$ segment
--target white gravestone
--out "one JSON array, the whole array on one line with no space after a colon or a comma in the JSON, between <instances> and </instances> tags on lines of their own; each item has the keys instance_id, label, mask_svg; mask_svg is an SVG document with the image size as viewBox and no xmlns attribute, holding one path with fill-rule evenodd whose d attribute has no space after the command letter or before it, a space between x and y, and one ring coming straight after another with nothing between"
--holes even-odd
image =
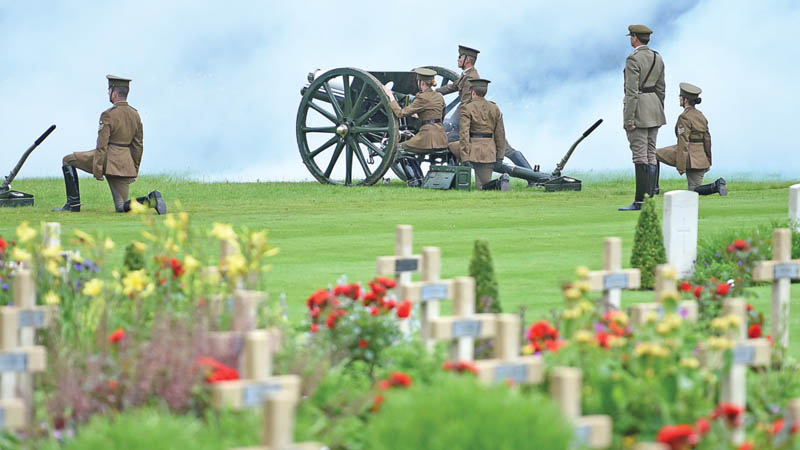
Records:
<instances>
[{"instance_id":1,"label":"white gravestone","mask_svg":"<svg viewBox=\"0 0 800 450\"><path fill-rule=\"evenodd\" d=\"M800 233L800 184L795 184L790 187L789 204L789 219L793 222L795 230Z\"/></svg>"},{"instance_id":2,"label":"white gravestone","mask_svg":"<svg viewBox=\"0 0 800 450\"><path fill-rule=\"evenodd\" d=\"M679 278L688 278L693 274L697 251L698 223L698 213L699 197L696 192L688 191L670 191L664 195L663 224L663 236L667 259L668 263L674 266L678 273Z\"/></svg>"}]
</instances>

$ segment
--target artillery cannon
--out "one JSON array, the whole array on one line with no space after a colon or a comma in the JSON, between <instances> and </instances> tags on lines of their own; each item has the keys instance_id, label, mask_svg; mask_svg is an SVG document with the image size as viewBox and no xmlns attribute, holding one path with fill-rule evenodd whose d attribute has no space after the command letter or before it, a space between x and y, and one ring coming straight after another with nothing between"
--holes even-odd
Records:
<instances>
[{"instance_id":1,"label":"artillery cannon","mask_svg":"<svg viewBox=\"0 0 800 450\"><path fill-rule=\"evenodd\" d=\"M354 68L338 68L323 72L319 70L309 73L308 84L301 89L302 98L298 110L296 122L296 137L302 160L312 175L322 183L349 185L372 185L380 181L390 169L403 181L407 178L397 162L399 157L415 157L422 163L433 165L456 164L448 150L423 154L399 154L399 144L415 135L421 125L420 121L412 117L397 119L390 108L390 100L382 87L391 81L393 94L401 107L410 104L417 92L416 76L414 72L365 71ZM572 146L553 172L548 174L499 163L494 171L531 181L548 191L581 189L581 181L561 175L561 171L577 145L601 123L602 118L586 131ZM437 73L437 84L442 86L455 81L458 77L456 73L443 67L427 66ZM451 114L460 101L458 97L446 105L445 115Z\"/></svg>"},{"instance_id":2,"label":"artillery cannon","mask_svg":"<svg viewBox=\"0 0 800 450\"><path fill-rule=\"evenodd\" d=\"M27 206L33 206L34 202L34 197L33 195L17 191L11 189L11 184L29 155L45 139L55 130L56 125L51 125L24 153L14 168L5 179L4 183L0 187L0 207Z\"/></svg>"}]
</instances>

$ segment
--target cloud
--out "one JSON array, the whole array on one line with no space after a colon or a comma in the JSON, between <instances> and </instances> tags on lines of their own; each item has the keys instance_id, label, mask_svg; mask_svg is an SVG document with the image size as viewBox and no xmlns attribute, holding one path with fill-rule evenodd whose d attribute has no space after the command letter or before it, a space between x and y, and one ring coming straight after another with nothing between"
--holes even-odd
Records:
<instances>
[{"instance_id":1,"label":"cloud","mask_svg":"<svg viewBox=\"0 0 800 450\"><path fill-rule=\"evenodd\" d=\"M311 179L298 154L295 138L295 117L307 71L317 68L356 67L372 70L403 70L431 64L455 68L456 44L463 43L483 50L477 64L482 75L493 80L489 95L503 109L510 141L544 170L550 170L579 135L599 117L606 122L580 146L566 170L630 170L630 155L621 125L622 67L630 48L624 34L629 23L645 23L655 30L651 46L662 53L667 67L667 125L660 130L659 145L674 144L672 128L679 113L677 82L688 81L704 88L702 110L708 115L714 144L714 174L742 173L796 176L800 167L790 132L798 98L796 48L778 32L800 22L800 7L793 1L618 1L611 5L593 1L541 2L462 2L458 4L421 2L311 1L295 3L122 0L104 6L88 2L34 1L5 4L0 17L0 60L5 61L0 72L0 132L4 137L0 171L9 171L32 141L53 122L59 127L30 157L19 176L58 176L60 161L65 153L93 148L100 112L108 107L104 74L113 73L133 78L130 102L140 111L145 129L145 152L141 172L186 174L204 179L269 180Z\"/></svg>"}]
</instances>

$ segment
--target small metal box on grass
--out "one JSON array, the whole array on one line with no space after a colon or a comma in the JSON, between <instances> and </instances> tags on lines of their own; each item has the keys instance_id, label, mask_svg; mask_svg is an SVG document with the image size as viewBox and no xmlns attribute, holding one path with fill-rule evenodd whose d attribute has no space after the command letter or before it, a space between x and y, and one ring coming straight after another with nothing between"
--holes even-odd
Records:
<instances>
[{"instance_id":1,"label":"small metal box on grass","mask_svg":"<svg viewBox=\"0 0 800 450\"><path fill-rule=\"evenodd\" d=\"M441 166L435 165L431 165L429 170L424 179L422 188L439 189L471 190L471 172L472 168L469 166L449 166L445 165Z\"/></svg>"}]
</instances>

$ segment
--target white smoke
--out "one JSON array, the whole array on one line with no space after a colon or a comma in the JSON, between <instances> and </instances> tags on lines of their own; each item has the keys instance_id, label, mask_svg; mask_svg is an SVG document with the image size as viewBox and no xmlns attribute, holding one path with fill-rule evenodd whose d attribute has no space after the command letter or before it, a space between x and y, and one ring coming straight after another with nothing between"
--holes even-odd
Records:
<instances>
[{"instance_id":1,"label":"white smoke","mask_svg":"<svg viewBox=\"0 0 800 450\"><path fill-rule=\"evenodd\" d=\"M295 140L295 116L306 74L314 68L357 67L369 70L406 70L423 65L442 65L456 70L456 44L468 45L482 50L477 66L482 76L493 80L489 96L504 112L509 141L525 153L529 161L549 171L579 135L599 117L606 122L577 149L566 170L629 170L630 154L621 124L623 64L631 49L625 36L629 23L644 23L655 30L650 45L662 54L666 64L668 124L659 133L659 146L675 142L672 128L679 112L677 82L688 81L704 88L702 109L709 119L714 145L714 175L798 177L800 162L791 132L799 98L797 53L791 33L800 21L800 4L791 0L752 1L642 1L480 2L363 1L242 2L123 0L100 6L95 2L4 1L0 11L0 90L1 176L6 174L33 140L53 122L59 127L30 157L19 177L57 176L64 153L94 148L98 116L107 106L105 73L133 78L130 102L140 111L146 132L142 173L174 173L206 179L263 180L299 180L311 178L299 157Z\"/></svg>"}]
</instances>

